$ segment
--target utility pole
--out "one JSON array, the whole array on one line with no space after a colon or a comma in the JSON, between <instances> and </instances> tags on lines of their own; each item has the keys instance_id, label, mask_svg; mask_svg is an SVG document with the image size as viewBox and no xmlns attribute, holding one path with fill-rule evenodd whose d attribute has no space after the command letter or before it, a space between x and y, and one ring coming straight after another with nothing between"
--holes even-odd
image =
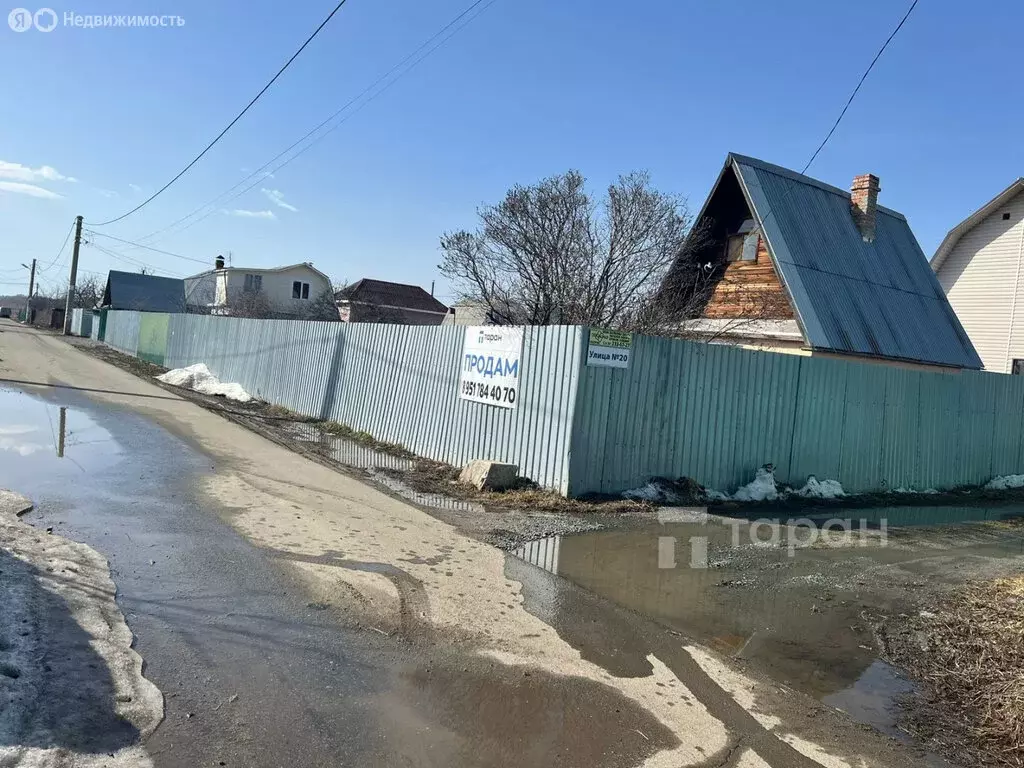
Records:
<instances>
[{"instance_id":1,"label":"utility pole","mask_svg":"<svg viewBox=\"0 0 1024 768\"><path fill-rule=\"evenodd\" d=\"M77 272L83 221L83 217L80 215L76 217L75 226L75 235L69 279L68 291L66 301L64 325L63 335L70 335L75 292L76 288Z\"/></svg>"},{"instance_id":2,"label":"utility pole","mask_svg":"<svg viewBox=\"0 0 1024 768\"><path fill-rule=\"evenodd\" d=\"M30 281L26 305L25 324L31 324L31 300L34 290L34 280L36 264L36 259L33 259L31 266L22 263L23 267L30 269Z\"/></svg>"}]
</instances>

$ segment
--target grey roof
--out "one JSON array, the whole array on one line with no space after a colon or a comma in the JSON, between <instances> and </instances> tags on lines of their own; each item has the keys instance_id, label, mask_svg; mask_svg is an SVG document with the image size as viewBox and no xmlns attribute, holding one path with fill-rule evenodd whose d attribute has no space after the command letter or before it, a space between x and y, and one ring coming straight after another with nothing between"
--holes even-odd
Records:
<instances>
[{"instance_id":1,"label":"grey roof","mask_svg":"<svg viewBox=\"0 0 1024 768\"><path fill-rule=\"evenodd\" d=\"M387 306L443 314L449 312L447 307L422 288L418 286L364 278L334 294L337 300L365 303L380 306Z\"/></svg>"},{"instance_id":2,"label":"grey roof","mask_svg":"<svg viewBox=\"0 0 1024 768\"><path fill-rule=\"evenodd\" d=\"M788 293L807 342L814 349L975 369L983 368L981 360L955 314L903 214L878 205L874 242L864 242L851 214L850 193L789 170L748 157L730 153L723 174L731 166L758 221Z\"/></svg>"},{"instance_id":3,"label":"grey roof","mask_svg":"<svg viewBox=\"0 0 1024 768\"><path fill-rule=\"evenodd\" d=\"M184 281L180 279L117 271L110 271L103 299L102 306L113 309L133 310L159 312L184 312L185 306Z\"/></svg>"}]
</instances>

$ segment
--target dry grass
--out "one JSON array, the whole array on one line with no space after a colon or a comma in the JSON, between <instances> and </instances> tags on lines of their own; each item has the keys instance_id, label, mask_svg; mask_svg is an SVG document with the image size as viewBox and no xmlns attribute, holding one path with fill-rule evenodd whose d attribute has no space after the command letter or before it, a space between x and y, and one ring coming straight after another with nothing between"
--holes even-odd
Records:
<instances>
[{"instance_id":1,"label":"dry grass","mask_svg":"<svg viewBox=\"0 0 1024 768\"><path fill-rule=\"evenodd\" d=\"M955 593L937 612L914 619L909 635L913 640L894 653L897 661L909 669L924 686L922 706L910 715L910 728L939 747L944 753L967 765L1024 767L1024 575L968 586Z\"/></svg>"},{"instance_id":2,"label":"dry grass","mask_svg":"<svg viewBox=\"0 0 1024 768\"><path fill-rule=\"evenodd\" d=\"M542 489L522 477L520 487L504 491L479 491L471 485L459 483L460 469L444 463L419 458L411 471L388 470L414 490L424 493L435 493L457 498L476 501L494 507L556 513L579 514L635 512L654 510L653 504L616 498L596 500L568 499L555 492Z\"/></svg>"}]
</instances>

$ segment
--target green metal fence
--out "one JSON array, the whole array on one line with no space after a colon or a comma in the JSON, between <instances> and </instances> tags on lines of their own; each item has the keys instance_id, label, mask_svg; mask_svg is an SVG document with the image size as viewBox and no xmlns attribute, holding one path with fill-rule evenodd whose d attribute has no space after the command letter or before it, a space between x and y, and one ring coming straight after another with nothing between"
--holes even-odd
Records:
<instances>
[{"instance_id":1,"label":"green metal fence","mask_svg":"<svg viewBox=\"0 0 1024 768\"><path fill-rule=\"evenodd\" d=\"M730 491L750 480L759 465L773 463L780 481L802 485L809 475L839 480L849 493L901 488L924 490L985 483L991 476L1024 472L1024 377L980 372L934 373L864 362L794 356L667 339L635 337L629 369L582 367L573 433L570 493L615 492L640 485L652 476L691 477L709 487Z\"/></svg>"}]
</instances>

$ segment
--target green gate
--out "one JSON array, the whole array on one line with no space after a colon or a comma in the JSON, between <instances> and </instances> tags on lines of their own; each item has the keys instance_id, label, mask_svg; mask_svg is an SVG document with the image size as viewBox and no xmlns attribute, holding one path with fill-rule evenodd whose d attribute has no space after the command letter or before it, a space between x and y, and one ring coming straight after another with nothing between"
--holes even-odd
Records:
<instances>
[{"instance_id":1,"label":"green gate","mask_svg":"<svg viewBox=\"0 0 1024 768\"><path fill-rule=\"evenodd\" d=\"M137 356L145 361L163 366L165 360L169 323L170 315L165 313L158 313L142 312L140 319Z\"/></svg>"}]
</instances>

